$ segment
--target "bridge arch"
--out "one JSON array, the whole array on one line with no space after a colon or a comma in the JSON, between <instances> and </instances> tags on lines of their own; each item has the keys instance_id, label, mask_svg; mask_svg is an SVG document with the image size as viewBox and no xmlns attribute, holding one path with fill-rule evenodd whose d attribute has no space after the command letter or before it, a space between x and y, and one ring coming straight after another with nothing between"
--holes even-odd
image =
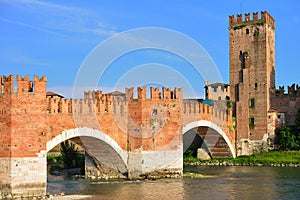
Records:
<instances>
[{"instance_id":1,"label":"bridge arch","mask_svg":"<svg viewBox=\"0 0 300 200\"><path fill-rule=\"evenodd\" d=\"M58 135L56 136L46 143L46 152L48 152L57 145L67 140L77 137L85 138L86 137L94 138L99 140L105 143L111 147L120 157L127 169L127 156L128 158L127 152L122 149L114 139L113 139L108 135L98 130L86 127L80 127L82 128L77 128L66 130L62 132Z\"/></svg>"},{"instance_id":2,"label":"bridge arch","mask_svg":"<svg viewBox=\"0 0 300 200\"><path fill-rule=\"evenodd\" d=\"M183 132L182 130L183 135L189 131L195 128L200 127L206 127L210 128L214 130L224 139L230 150L230 152L233 158L237 157L236 156L234 148L232 144L224 131L214 123L210 121L204 120L197 120L199 121L195 121L188 124L183 127Z\"/></svg>"}]
</instances>

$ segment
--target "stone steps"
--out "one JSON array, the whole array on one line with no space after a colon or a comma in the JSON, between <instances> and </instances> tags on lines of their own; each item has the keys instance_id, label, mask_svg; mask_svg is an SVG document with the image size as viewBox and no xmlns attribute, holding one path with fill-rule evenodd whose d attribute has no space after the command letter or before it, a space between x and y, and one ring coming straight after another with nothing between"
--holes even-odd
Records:
<instances>
[{"instance_id":1,"label":"stone steps","mask_svg":"<svg viewBox=\"0 0 300 200\"><path fill-rule=\"evenodd\" d=\"M122 173L128 172L125 165L121 158L118 154L111 146L100 140L96 140L92 138L86 137L81 137L81 140L88 154L95 159L100 163L106 166L121 172Z\"/></svg>"},{"instance_id":2,"label":"stone steps","mask_svg":"<svg viewBox=\"0 0 300 200\"><path fill-rule=\"evenodd\" d=\"M215 131L214 130L207 127L199 127L197 130L198 133L204 141L206 145L210 151L211 156L214 158L232 157L230 150L227 144L223 138Z\"/></svg>"}]
</instances>

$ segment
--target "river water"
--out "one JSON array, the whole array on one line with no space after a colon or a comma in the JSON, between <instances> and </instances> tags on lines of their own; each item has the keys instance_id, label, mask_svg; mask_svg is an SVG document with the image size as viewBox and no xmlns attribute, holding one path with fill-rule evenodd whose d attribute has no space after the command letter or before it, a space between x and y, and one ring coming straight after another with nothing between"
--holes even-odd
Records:
<instances>
[{"instance_id":1,"label":"river water","mask_svg":"<svg viewBox=\"0 0 300 200\"><path fill-rule=\"evenodd\" d=\"M160 200L171 199L187 200L202 199L294 199L300 199L300 168L294 167L257 167L235 166L185 166L184 171L203 174L203 178L190 178L168 179L132 181L122 180L100 181L94 181L77 178L48 175L47 192L51 194L57 194L61 193L70 194L80 194L93 195L92 199L122 199L139 200L156 199Z\"/></svg>"}]
</instances>

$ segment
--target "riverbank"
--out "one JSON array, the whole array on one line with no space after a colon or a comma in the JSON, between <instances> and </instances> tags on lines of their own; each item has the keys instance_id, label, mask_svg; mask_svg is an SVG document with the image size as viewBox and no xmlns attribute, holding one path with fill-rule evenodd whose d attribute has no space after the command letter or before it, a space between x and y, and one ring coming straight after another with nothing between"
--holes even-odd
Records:
<instances>
[{"instance_id":1,"label":"riverbank","mask_svg":"<svg viewBox=\"0 0 300 200\"><path fill-rule=\"evenodd\" d=\"M249 156L241 156L234 158L222 158L207 160L201 160L196 158L190 157L185 157L184 160L184 164L187 165L200 165L223 166L267 166L282 167L286 166L293 167L300 167L300 151L268 151L270 152L266 152Z\"/></svg>"},{"instance_id":2,"label":"riverbank","mask_svg":"<svg viewBox=\"0 0 300 200\"><path fill-rule=\"evenodd\" d=\"M73 168L67 168L65 162L64 164L64 159L61 155L57 156L47 156L47 170L51 175L60 176L65 176L63 175L72 176L80 176L78 177L84 176L84 172L85 168L84 163L84 155L80 154L79 154L74 158L73 163L76 163L71 167Z\"/></svg>"},{"instance_id":3,"label":"riverbank","mask_svg":"<svg viewBox=\"0 0 300 200\"><path fill-rule=\"evenodd\" d=\"M84 199L88 199L94 196L92 195L64 195L60 194L62 195L51 195L46 198L48 200L75 200Z\"/></svg>"},{"instance_id":4,"label":"riverbank","mask_svg":"<svg viewBox=\"0 0 300 200\"><path fill-rule=\"evenodd\" d=\"M169 199L180 199L184 200L203 199L243 199L247 198L254 199L296 199L300 196L299 183L300 177L299 168L293 167L249 167L203 166L185 166L187 178L177 178L150 180L116 180L112 181L98 180L91 181L84 179L76 179L66 176L61 177L57 176L50 176L48 179L48 193L53 195L52 199L58 200L62 199L79 198L92 200L105 199ZM66 194L60 196L61 192ZM54 197L54 193L59 195ZM87 194L93 196L84 196Z\"/></svg>"}]
</instances>

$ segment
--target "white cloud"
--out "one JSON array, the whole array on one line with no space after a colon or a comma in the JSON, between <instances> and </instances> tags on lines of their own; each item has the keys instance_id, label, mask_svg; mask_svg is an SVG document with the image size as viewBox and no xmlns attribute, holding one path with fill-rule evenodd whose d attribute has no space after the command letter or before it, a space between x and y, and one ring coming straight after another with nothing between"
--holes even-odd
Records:
<instances>
[{"instance_id":1,"label":"white cloud","mask_svg":"<svg viewBox=\"0 0 300 200\"><path fill-rule=\"evenodd\" d=\"M54 34L54 35L66 37L67 36L58 32L53 31L43 28L36 26L31 25L26 23L21 22L7 19L0 17L0 20L5 22L14 24L22 26L33 29L39 31L46 32L44 33Z\"/></svg>"},{"instance_id":2,"label":"white cloud","mask_svg":"<svg viewBox=\"0 0 300 200\"><path fill-rule=\"evenodd\" d=\"M79 12L77 11L83 12L84 10L80 8L70 6L66 6L58 4L51 3L46 1L34 0L0 0L0 3L4 3L15 4L22 4L23 6L25 5L27 6L22 8L28 9L31 5L31 8L37 8L44 7L44 8L56 10L61 11L65 11L69 12L70 11L74 11Z\"/></svg>"},{"instance_id":3,"label":"white cloud","mask_svg":"<svg viewBox=\"0 0 300 200\"><path fill-rule=\"evenodd\" d=\"M70 33L88 33L105 36L110 36L117 33L116 28L100 20L100 16L92 11L78 7L62 5L63 4L51 3L46 1L34 0L0 0L0 3L8 4L12 6L16 10L15 12L21 11L29 16L30 16L21 20L15 20L15 16L2 15L2 20L7 22L44 32L57 35L64 36ZM33 19L31 16L35 16Z\"/></svg>"},{"instance_id":4,"label":"white cloud","mask_svg":"<svg viewBox=\"0 0 300 200\"><path fill-rule=\"evenodd\" d=\"M89 32L101 35L107 36L111 36L118 33L117 31L113 30L111 30L103 28L95 28L93 29L87 29L88 32L89 30Z\"/></svg>"}]
</instances>

